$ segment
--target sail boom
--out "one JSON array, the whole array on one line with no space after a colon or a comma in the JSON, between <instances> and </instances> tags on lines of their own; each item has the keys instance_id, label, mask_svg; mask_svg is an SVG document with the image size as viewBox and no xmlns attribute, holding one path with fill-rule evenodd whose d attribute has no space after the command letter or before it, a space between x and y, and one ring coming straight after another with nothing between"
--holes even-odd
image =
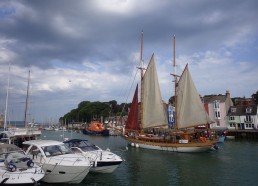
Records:
<instances>
[{"instance_id":1,"label":"sail boom","mask_svg":"<svg viewBox=\"0 0 258 186\"><path fill-rule=\"evenodd\" d=\"M161 125L152 125L154 126L143 128L146 129L151 128L162 127L160 128L164 127L167 127L168 129L168 124L165 124Z\"/></svg>"}]
</instances>

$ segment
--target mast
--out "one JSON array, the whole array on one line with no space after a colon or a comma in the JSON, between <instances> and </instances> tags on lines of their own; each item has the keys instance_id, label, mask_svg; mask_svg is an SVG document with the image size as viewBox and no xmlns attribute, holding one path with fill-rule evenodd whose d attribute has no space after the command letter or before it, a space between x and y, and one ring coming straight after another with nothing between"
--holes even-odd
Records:
<instances>
[{"instance_id":1,"label":"mast","mask_svg":"<svg viewBox=\"0 0 258 186\"><path fill-rule=\"evenodd\" d=\"M140 131L143 127L143 82L142 84L143 76L143 67L142 58L143 42L143 32L142 30L141 35L140 51L140 67L141 73L140 82L141 88L140 103Z\"/></svg>"},{"instance_id":2,"label":"mast","mask_svg":"<svg viewBox=\"0 0 258 186\"><path fill-rule=\"evenodd\" d=\"M30 69L29 71L28 78L27 91L26 98L25 113L25 121L24 119L25 123L25 127L27 127L27 116L28 112L27 114L28 110L29 105L28 107L29 99L29 90L30 86L29 88L30 84Z\"/></svg>"},{"instance_id":3,"label":"mast","mask_svg":"<svg viewBox=\"0 0 258 186\"><path fill-rule=\"evenodd\" d=\"M7 116L8 106L9 92L9 86L10 72L10 62L9 64L8 79L7 87L6 100L5 108L4 123L4 130L6 130L7 126Z\"/></svg>"},{"instance_id":4,"label":"mast","mask_svg":"<svg viewBox=\"0 0 258 186\"><path fill-rule=\"evenodd\" d=\"M177 120L177 106L176 108L177 102L177 93L176 95L177 89L176 91L177 85L177 81L176 66L176 38L174 34L173 39L173 62L174 78L174 105L175 109L174 122L174 128L177 129L178 129Z\"/></svg>"}]
</instances>

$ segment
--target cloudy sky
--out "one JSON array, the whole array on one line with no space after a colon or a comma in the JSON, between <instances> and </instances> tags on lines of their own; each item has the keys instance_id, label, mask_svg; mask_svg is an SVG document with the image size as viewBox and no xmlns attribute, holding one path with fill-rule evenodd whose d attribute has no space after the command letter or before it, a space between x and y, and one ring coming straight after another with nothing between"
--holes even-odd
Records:
<instances>
[{"instance_id":1,"label":"cloudy sky","mask_svg":"<svg viewBox=\"0 0 258 186\"><path fill-rule=\"evenodd\" d=\"M133 82L139 64L140 44L140 34L143 29L143 61L146 66L153 52L154 53L160 82L162 97L166 102L173 93L172 77L168 74L173 72L172 64L173 58L173 35L176 34L176 53L177 71L179 75L187 62L197 89L201 95L216 94L225 94L226 90L230 91L232 97L249 97L258 90L258 0L219 0L215 1L207 0L79 0L72 1L68 0L1 0L0 6L0 113L4 113L6 98L8 73L10 78L8 111L10 120L23 120L29 69L31 74L30 93L30 118L34 118L38 122L54 121L76 107L82 101L105 101L116 100L120 103L125 102L130 102L136 81L139 77Z\"/></svg>"}]
</instances>

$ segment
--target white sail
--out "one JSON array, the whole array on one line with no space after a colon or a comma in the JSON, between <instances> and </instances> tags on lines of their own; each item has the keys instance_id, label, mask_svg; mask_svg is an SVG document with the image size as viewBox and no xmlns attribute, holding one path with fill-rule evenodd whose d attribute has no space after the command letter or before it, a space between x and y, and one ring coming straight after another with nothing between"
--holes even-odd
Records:
<instances>
[{"instance_id":1,"label":"white sail","mask_svg":"<svg viewBox=\"0 0 258 186\"><path fill-rule=\"evenodd\" d=\"M143 104L143 116L142 127L144 128L168 125L167 117L161 97L160 89L158 79L154 57L154 53L151 58L148 66L143 78L143 100L142 98Z\"/></svg>"},{"instance_id":2,"label":"white sail","mask_svg":"<svg viewBox=\"0 0 258 186\"><path fill-rule=\"evenodd\" d=\"M185 128L210 123L212 123L212 121L205 110L203 103L202 103L199 95L192 79L187 65L184 70L182 75L181 75L180 79L176 88L176 93L177 97L176 104L177 105L176 110L176 124L177 128Z\"/></svg>"}]
</instances>

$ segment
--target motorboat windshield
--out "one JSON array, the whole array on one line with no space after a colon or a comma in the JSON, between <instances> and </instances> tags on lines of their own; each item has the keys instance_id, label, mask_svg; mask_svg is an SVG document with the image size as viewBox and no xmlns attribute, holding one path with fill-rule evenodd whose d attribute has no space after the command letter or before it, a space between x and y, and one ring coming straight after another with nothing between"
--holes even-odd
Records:
<instances>
[{"instance_id":1,"label":"motorboat windshield","mask_svg":"<svg viewBox=\"0 0 258 186\"><path fill-rule=\"evenodd\" d=\"M71 148L73 147L77 147L79 148L83 151L92 151L99 150L99 148L95 145L86 140L79 140L73 139L75 140L70 140L63 142L66 144Z\"/></svg>"},{"instance_id":2,"label":"motorboat windshield","mask_svg":"<svg viewBox=\"0 0 258 186\"><path fill-rule=\"evenodd\" d=\"M47 158L48 157L60 155L67 154L72 154L72 152L65 144L61 144L59 145L43 146L42 148Z\"/></svg>"}]
</instances>

